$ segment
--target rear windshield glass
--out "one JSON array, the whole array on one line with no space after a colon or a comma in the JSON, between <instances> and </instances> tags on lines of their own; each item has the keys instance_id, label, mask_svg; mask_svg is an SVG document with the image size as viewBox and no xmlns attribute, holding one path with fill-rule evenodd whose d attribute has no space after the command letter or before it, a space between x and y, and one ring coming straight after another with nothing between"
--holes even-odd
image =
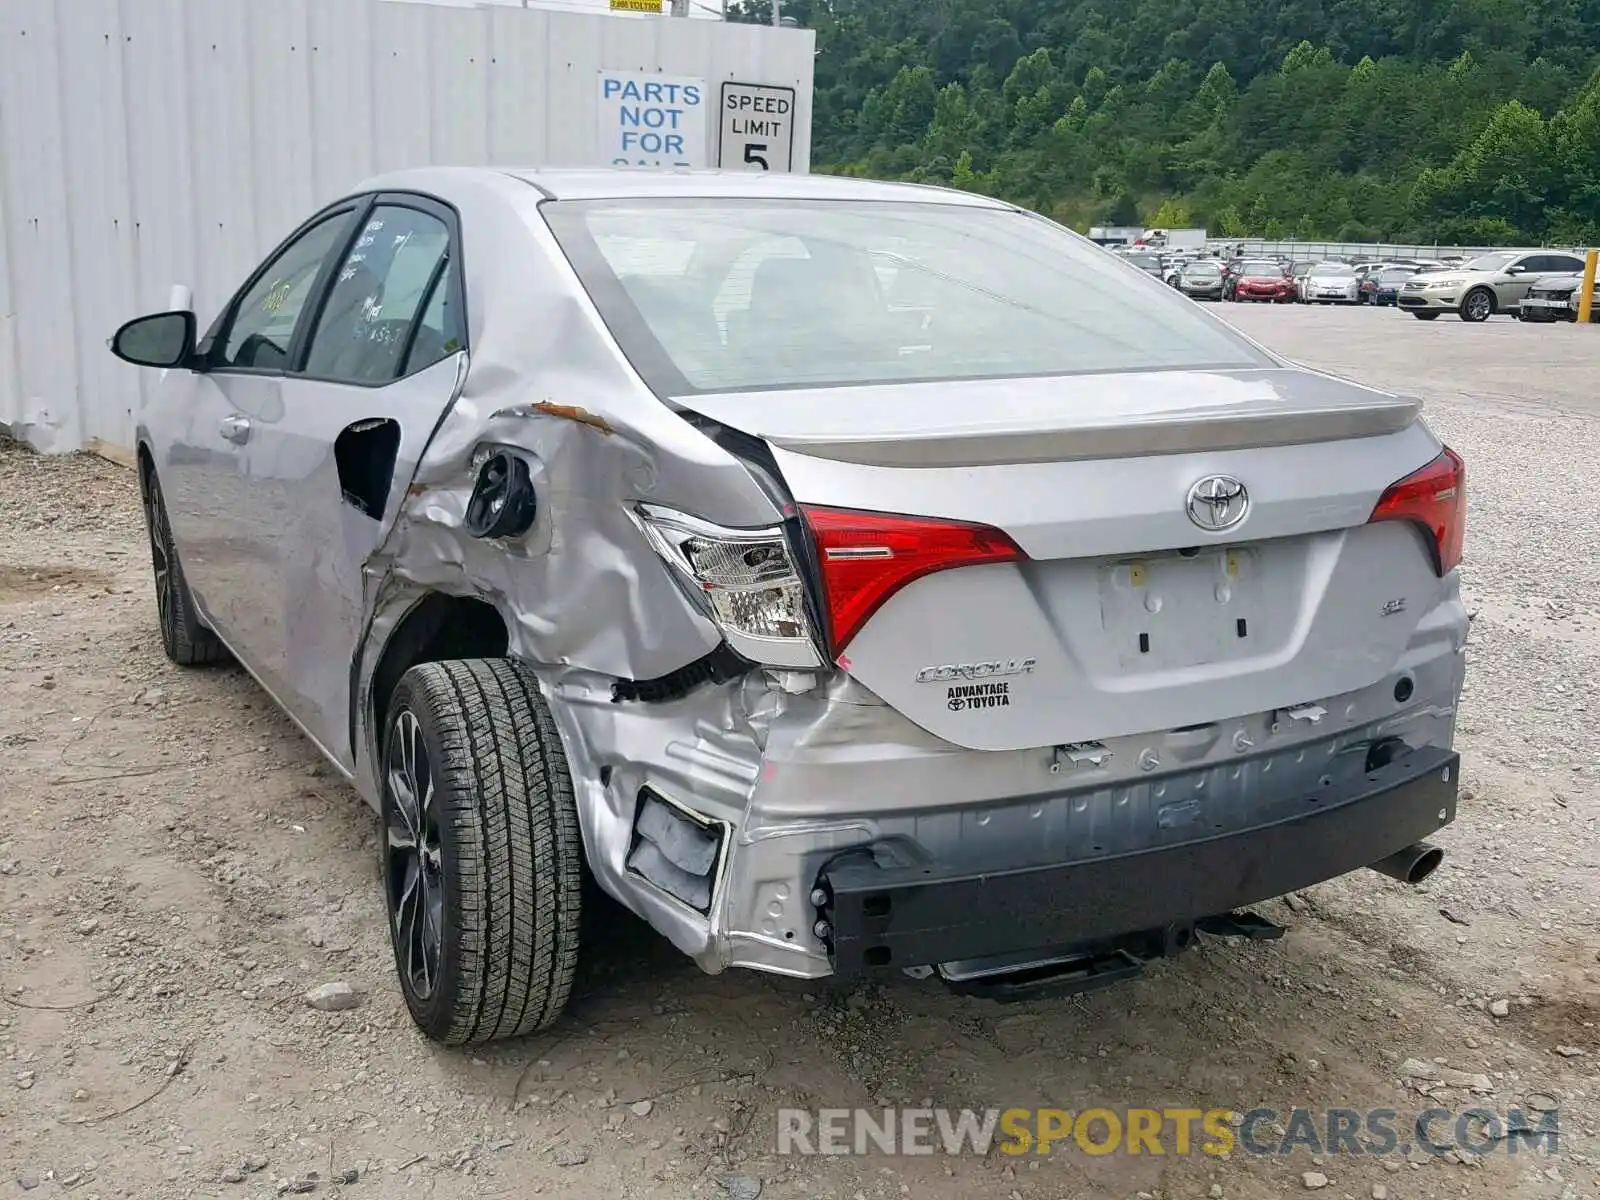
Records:
<instances>
[{"instance_id":1,"label":"rear windshield glass","mask_svg":"<svg viewBox=\"0 0 1600 1200\"><path fill-rule=\"evenodd\" d=\"M1149 276L1041 218L1005 210L927 203L825 201L630 199L547 202L541 210L624 353L658 394L1051 375L1114 371L1268 366L1273 360Z\"/></svg>"},{"instance_id":2,"label":"rear windshield glass","mask_svg":"<svg viewBox=\"0 0 1600 1200\"><path fill-rule=\"evenodd\" d=\"M1155 255L1123 255L1124 260L1131 265L1147 270L1161 267L1161 259Z\"/></svg>"},{"instance_id":3,"label":"rear windshield glass","mask_svg":"<svg viewBox=\"0 0 1600 1200\"><path fill-rule=\"evenodd\" d=\"M1402 267L1386 269L1380 272L1379 279L1383 282L1395 282L1402 281L1417 273L1415 268Z\"/></svg>"}]
</instances>

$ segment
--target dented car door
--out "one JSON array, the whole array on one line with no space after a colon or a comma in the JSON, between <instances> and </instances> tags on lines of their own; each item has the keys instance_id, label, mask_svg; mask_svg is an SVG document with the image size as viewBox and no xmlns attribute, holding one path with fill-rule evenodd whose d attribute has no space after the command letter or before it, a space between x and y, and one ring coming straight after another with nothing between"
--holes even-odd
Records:
<instances>
[{"instance_id":1,"label":"dented car door","mask_svg":"<svg viewBox=\"0 0 1600 1200\"><path fill-rule=\"evenodd\" d=\"M280 418L257 423L244 453L264 573L254 603L268 615L261 626L268 634L257 669L288 711L342 767L352 766L349 702L352 661L362 632L365 565L392 523L423 450L457 390L465 348L454 214L443 206L418 196L381 197L366 215L328 282L297 370L283 379Z\"/></svg>"}]
</instances>

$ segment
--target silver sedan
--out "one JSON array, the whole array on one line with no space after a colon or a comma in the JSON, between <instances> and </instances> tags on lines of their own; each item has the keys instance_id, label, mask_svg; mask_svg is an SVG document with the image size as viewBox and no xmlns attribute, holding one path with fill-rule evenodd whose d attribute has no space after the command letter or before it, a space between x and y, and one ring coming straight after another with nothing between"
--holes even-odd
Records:
<instances>
[{"instance_id":1,"label":"silver sedan","mask_svg":"<svg viewBox=\"0 0 1600 1200\"><path fill-rule=\"evenodd\" d=\"M1454 815L1457 762L1451 747L1467 625L1457 586L1465 507L1463 464L1420 420L1416 403L1294 368L1138 270L1045 219L963 192L818 177L439 169L387 175L312 215L256 268L202 330L193 311L160 312L126 323L111 343L120 358L165 372L137 417L137 445L163 647L181 665L238 661L381 815L384 900L401 992L417 1025L446 1044L513 1036L553 1023L568 1000L594 896L607 892L712 973L731 967L845 980L907 969L983 995L1036 995L1114 978L1207 935L1259 936L1273 927L1242 907L1366 865L1415 883L1440 860L1424 839Z\"/></svg>"}]
</instances>

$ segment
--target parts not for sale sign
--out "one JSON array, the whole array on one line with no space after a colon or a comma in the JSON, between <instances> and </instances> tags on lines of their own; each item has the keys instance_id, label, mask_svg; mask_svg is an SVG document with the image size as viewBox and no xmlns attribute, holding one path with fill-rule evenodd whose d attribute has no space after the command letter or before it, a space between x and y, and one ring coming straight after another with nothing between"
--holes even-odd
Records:
<instances>
[{"instance_id":1,"label":"parts not for sale sign","mask_svg":"<svg viewBox=\"0 0 1600 1200\"><path fill-rule=\"evenodd\" d=\"M705 83L699 78L607 70L599 73L599 162L622 167L705 167L706 120L704 111Z\"/></svg>"},{"instance_id":2,"label":"parts not for sale sign","mask_svg":"<svg viewBox=\"0 0 1600 1200\"><path fill-rule=\"evenodd\" d=\"M791 87L725 81L721 88L718 166L725 169L792 172L793 142L796 91Z\"/></svg>"}]
</instances>

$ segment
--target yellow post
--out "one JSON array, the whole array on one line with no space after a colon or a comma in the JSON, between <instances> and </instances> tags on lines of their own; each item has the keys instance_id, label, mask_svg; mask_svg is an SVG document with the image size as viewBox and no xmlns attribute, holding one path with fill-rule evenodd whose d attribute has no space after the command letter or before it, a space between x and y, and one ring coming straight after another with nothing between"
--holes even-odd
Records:
<instances>
[{"instance_id":1,"label":"yellow post","mask_svg":"<svg viewBox=\"0 0 1600 1200\"><path fill-rule=\"evenodd\" d=\"M1597 264L1600 260L1600 250L1591 249L1587 254L1585 268L1581 285L1577 321L1580 325L1590 322L1596 282Z\"/></svg>"}]
</instances>

